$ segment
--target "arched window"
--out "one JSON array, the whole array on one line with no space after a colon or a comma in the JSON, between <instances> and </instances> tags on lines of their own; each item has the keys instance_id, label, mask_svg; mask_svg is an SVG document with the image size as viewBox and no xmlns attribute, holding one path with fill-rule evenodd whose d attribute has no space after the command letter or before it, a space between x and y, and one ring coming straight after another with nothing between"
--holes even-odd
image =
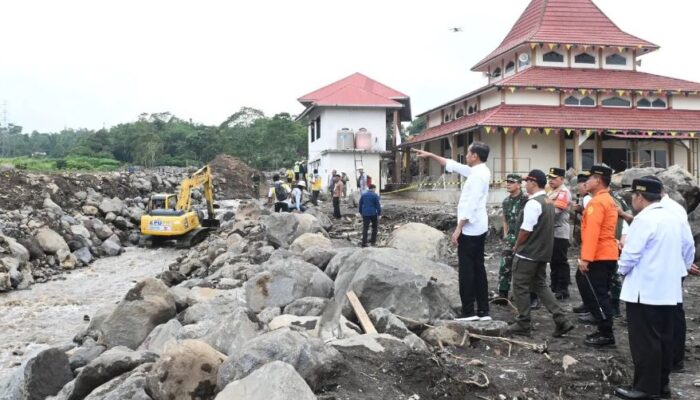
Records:
<instances>
[{"instance_id":1,"label":"arched window","mask_svg":"<svg viewBox=\"0 0 700 400\"><path fill-rule=\"evenodd\" d=\"M577 106L580 104L579 99L574 96L569 96L569 97L565 99L565 105L572 106Z\"/></svg>"},{"instance_id":2,"label":"arched window","mask_svg":"<svg viewBox=\"0 0 700 400\"><path fill-rule=\"evenodd\" d=\"M456 118L460 118L464 116L464 109L459 109L456 114Z\"/></svg>"},{"instance_id":3,"label":"arched window","mask_svg":"<svg viewBox=\"0 0 700 400\"><path fill-rule=\"evenodd\" d=\"M493 79L494 78L497 78L501 76L502 71L500 67L498 68L496 68L492 74Z\"/></svg>"},{"instance_id":4,"label":"arched window","mask_svg":"<svg viewBox=\"0 0 700 400\"><path fill-rule=\"evenodd\" d=\"M627 65L627 58L624 57L618 54L612 54L606 58L606 63L610 65L619 65L623 66Z\"/></svg>"},{"instance_id":5,"label":"arched window","mask_svg":"<svg viewBox=\"0 0 700 400\"><path fill-rule=\"evenodd\" d=\"M547 62L562 63L564 60L564 56L558 52L552 51L543 55L543 61Z\"/></svg>"},{"instance_id":6,"label":"arched window","mask_svg":"<svg viewBox=\"0 0 700 400\"><path fill-rule=\"evenodd\" d=\"M617 97L611 97L613 98L609 98L602 101L602 105L608 107L630 107L632 103L628 100L623 98Z\"/></svg>"},{"instance_id":7,"label":"arched window","mask_svg":"<svg viewBox=\"0 0 700 400\"><path fill-rule=\"evenodd\" d=\"M581 64L595 64L596 60L594 56L587 53L581 53L575 57L575 62Z\"/></svg>"},{"instance_id":8,"label":"arched window","mask_svg":"<svg viewBox=\"0 0 700 400\"><path fill-rule=\"evenodd\" d=\"M469 115L473 114L475 111L475 110L474 106L469 105L471 106L468 107L468 111L467 111Z\"/></svg>"},{"instance_id":9,"label":"arched window","mask_svg":"<svg viewBox=\"0 0 700 400\"><path fill-rule=\"evenodd\" d=\"M657 108L665 108L667 107L667 103L663 100L661 99L657 99L652 103L652 107Z\"/></svg>"},{"instance_id":10,"label":"arched window","mask_svg":"<svg viewBox=\"0 0 700 400\"><path fill-rule=\"evenodd\" d=\"M506 65L505 72L506 74L514 71L515 67L515 63L512 61Z\"/></svg>"},{"instance_id":11,"label":"arched window","mask_svg":"<svg viewBox=\"0 0 700 400\"><path fill-rule=\"evenodd\" d=\"M653 105L652 104L649 99L644 98L642 99L640 99L637 103L637 107L642 108L649 108Z\"/></svg>"},{"instance_id":12,"label":"arched window","mask_svg":"<svg viewBox=\"0 0 700 400\"><path fill-rule=\"evenodd\" d=\"M445 113L444 118L444 122L448 122L452 120L452 118L451 113Z\"/></svg>"},{"instance_id":13,"label":"arched window","mask_svg":"<svg viewBox=\"0 0 700 400\"><path fill-rule=\"evenodd\" d=\"M596 104L596 100L589 96L587 96L580 99L580 105L583 106L587 106L589 107L597 105Z\"/></svg>"}]
</instances>

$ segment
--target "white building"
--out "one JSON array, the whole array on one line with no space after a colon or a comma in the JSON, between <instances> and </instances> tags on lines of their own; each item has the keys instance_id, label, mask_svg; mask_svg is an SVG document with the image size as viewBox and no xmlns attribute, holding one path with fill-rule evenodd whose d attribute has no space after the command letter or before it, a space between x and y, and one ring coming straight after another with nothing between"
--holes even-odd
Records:
<instances>
[{"instance_id":1,"label":"white building","mask_svg":"<svg viewBox=\"0 0 700 400\"><path fill-rule=\"evenodd\" d=\"M328 188L330 175L333 170L346 173L350 179L348 193L356 190L357 169L362 167L380 189L389 181L389 161L397 159L395 151L398 144L400 123L411 120L410 99L407 95L390 88L359 73L356 73L308 94L298 99L306 108L296 120L308 120L308 157L309 171L318 170L324 181L324 188Z\"/></svg>"},{"instance_id":2,"label":"white building","mask_svg":"<svg viewBox=\"0 0 700 400\"><path fill-rule=\"evenodd\" d=\"M552 167L587 169L595 163L605 163L618 171L632 167L680 165L698 177L700 126L700 84L640 71L642 56L660 48L656 45L622 31L590 0L532 0L506 37L497 48L471 69L485 75L485 86L419 114L428 122L425 131L409 139L402 147L422 148L456 160L462 160L470 143L476 139L487 143L491 149L488 165L496 184L512 172L524 174L534 168L545 170ZM436 162L420 162L420 177L439 176L444 172Z\"/></svg>"}]
</instances>

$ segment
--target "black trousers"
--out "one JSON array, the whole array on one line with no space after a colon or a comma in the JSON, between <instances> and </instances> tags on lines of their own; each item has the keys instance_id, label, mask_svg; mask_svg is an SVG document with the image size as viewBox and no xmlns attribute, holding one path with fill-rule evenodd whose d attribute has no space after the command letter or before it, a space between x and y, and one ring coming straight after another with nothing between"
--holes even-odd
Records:
<instances>
[{"instance_id":1,"label":"black trousers","mask_svg":"<svg viewBox=\"0 0 700 400\"><path fill-rule=\"evenodd\" d=\"M460 296L462 303L462 312L463 316L474 316L474 306L475 300L477 307L477 315L482 316L487 315L489 311L488 294L488 284L484 261L484 250L486 234L478 236L469 236L461 234L458 241L459 280Z\"/></svg>"},{"instance_id":2,"label":"black trousers","mask_svg":"<svg viewBox=\"0 0 700 400\"><path fill-rule=\"evenodd\" d=\"M633 389L652 395L660 395L663 387L669 383L669 376L671 369L673 357L673 350L674 326L673 322L676 306L656 306L637 303L626 303L630 347L634 365L634 372Z\"/></svg>"},{"instance_id":3,"label":"black trousers","mask_svg":"<svg viewBox=\"0 0 700 400\"><path fill-rule=\"evenodd\" d=\"M568 288L571 283L570 272L570 267L568 261L568 249L570 244L568 239L555 238L554 241L553 252L550 264L551 272L550 276L551 282L550 289L555 293L564 291L568 291Z\"/></svg>"},{"instance_id":4,"label":"black trousers","mask_svg":"<svg viewBox=\"0 0 700 400\"><path fill-rule=\"evenodd\" d=\"M320 192L321 191L315 190L313 191L312 192L312 196L311 201L314 206L318 206L318 201Z\"/></svg>"},{"instance_id":5,"label":"black trousers","mask_svg":"<svg viewBox=\"0 0 700 400\"><path fill-rule=\"evenodd\" d=\"M276 202L274 208L275 212L281 212L279 211L285 212L289 212L289 204L285 202Z\"/></svg>"},{"instance_id":6,"label":"black trousers","mask_svg":"<svg viewBox=\"0 0 700 400\"><path fill-rule=\"evenodd\" d=\"M613 274L615 273L617 266L617 261L597 261L589 263L589 270L585 276L579 270L576 275L577 285L584 304L595 318L598 322L598 329L602 334L609 335L613 335L613 317L610 293L610 288ZM599 311L602 307L603 314ZM590 289L593 287L594 292Z\"/></svg>"},{"instance_id":7,"label":"black trousers","mask_svg":"<svg viewBox=\"0 0 700 400\"><path fill-rule=\"evenodd\" d=\"M685 353L686 332L687 328L685 314L683 306L683 303L679 303L675 308L673 314L673 356L672 365L675 367L683 366Z\"/></svg>"},{"instance_id":8,"label":"black trousers","mask_svg":"<svg viewBox=\"0 0 700 400\"><path fill-rule=\"evenodd\" d=\"M378 216L363 216L362 244L362 246L367 246L368 240L368 231L371 222L372 227L372 231L371 236L369 243L374 244L376 243L378 227Z\"/></svg>"},{"instance_id":9,"label":"black trousers","mask_svg":"<svg viewBox=\"0 0 700 400\"><path fill-rule=\"evenodd\" d=\"M342 217L340 210L340 198L338 197L333 197L333 216L338 219Z\"/></svg>"}]
</instances>

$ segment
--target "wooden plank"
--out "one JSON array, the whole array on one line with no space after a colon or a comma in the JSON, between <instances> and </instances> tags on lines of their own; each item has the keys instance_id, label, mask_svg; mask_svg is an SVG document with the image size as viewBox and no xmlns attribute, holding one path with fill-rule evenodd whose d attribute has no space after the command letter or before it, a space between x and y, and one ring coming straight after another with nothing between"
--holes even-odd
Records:
<instances>
[{"instance_id":1,"label":"wooden plank","mask_svg":"<svg viewBox=\"0 0 700 400\"><path fill-rule=\"evenodd\" d=\"M354 292L355 291L348 291L346 295L354 311L357 316L362 327L367 334L374 334L378 333L375 328L368 316L365 310L360 301Z\"/></svg>"}]
</instances>

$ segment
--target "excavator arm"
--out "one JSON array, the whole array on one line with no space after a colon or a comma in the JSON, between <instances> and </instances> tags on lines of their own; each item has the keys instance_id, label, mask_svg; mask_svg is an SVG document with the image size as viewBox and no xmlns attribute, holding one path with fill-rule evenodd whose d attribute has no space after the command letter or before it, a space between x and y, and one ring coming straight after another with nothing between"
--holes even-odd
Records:
<instances>
[{"instance_id":1,"label":"excavator arm","mask_svg":"<svg viewBox=\"0 0 700 400\"><path fill-rule=\"evenodd\" d=\"M208 215L208 219L211 220L215 219L213 186L211 170L209 166L207 165L197 171L189 178L182 181L179 196L178 195L177 209L187 212L191 209L191 189L202 186L204 190L204 194L207 205Z\"/></svg>"}]
</instances>

